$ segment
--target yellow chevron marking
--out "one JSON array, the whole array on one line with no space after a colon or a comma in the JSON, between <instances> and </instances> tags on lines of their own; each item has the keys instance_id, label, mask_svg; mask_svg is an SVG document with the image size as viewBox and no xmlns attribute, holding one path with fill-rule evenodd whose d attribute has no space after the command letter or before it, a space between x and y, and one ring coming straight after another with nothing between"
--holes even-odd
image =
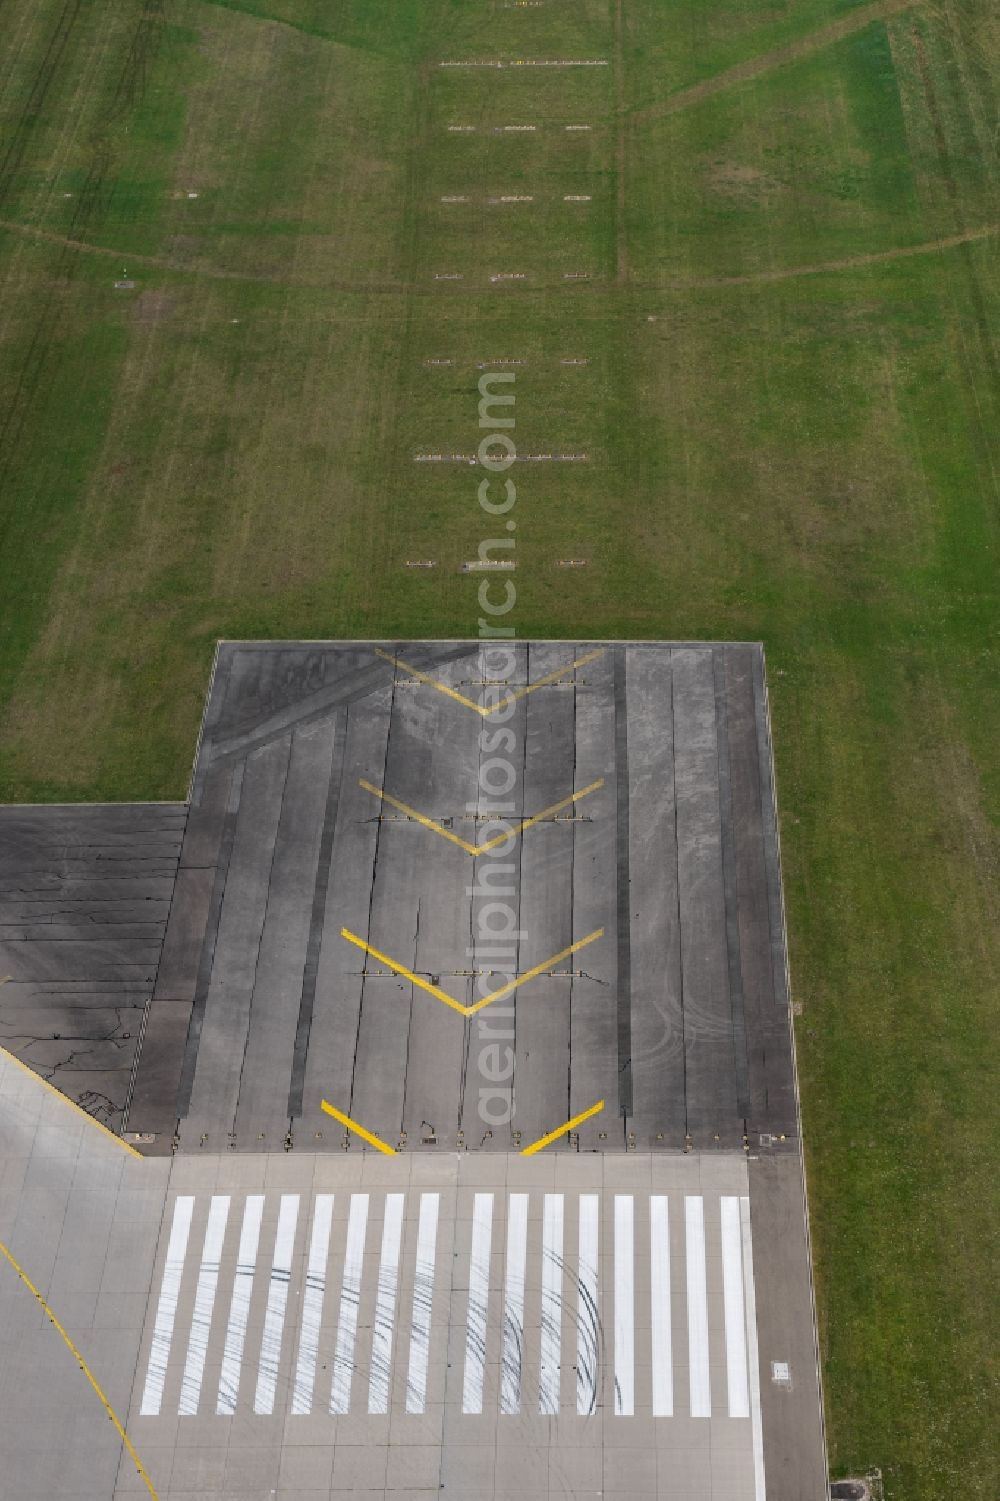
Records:
<instances>
[{"instance_id":1,"label":"yellow chevron marking","mask_svg":"<svg viewBox=\"0 0 1000 1501\"><path fill-rule=\"evenodd\" d=\"M321 1109L380 1151L388 1155L396 1155L396 1150L383 1140L363 1127L357 1122L333 1106L327 1100L321 1100Z\"/></svg>"},{"instance_id":2,"label":"yellow chevron marking","mask_svg":"<svg viewBox=\"0 0 1000 1501\"><path fill-rule=\"evenodd\" d=\"M504 833L478 844L471 843L432 819L364 779L360 779L359 784L362 788L474 857L498 847L510 836ZM572 794L539 813L520 821L516 828L512 829L513 834L521 834L536 824L552 817L565 808L581 800L604 785L604 779L600 778L578 792Z\"/></svg>"},{"instance_id":3,"label":"yellow chevron marking","mask_svg":"<svg viewBox=\"0 0 1000 1501\"><path fill-rule=\"evenodd\" d=\"M561 961L603 936L603 928L597 929L584 938L565 948L547 960L509 982L472 1005L465 1006L442 990L343 927L340 936L385 965L393 972L407 979L413 984L463 1016L468 1017L507 995L537 976L550 971Z\"/></svg>"},{"instance_id":4,"label":"yellow chevron marking","mask_svg":"<svg viewBox=\"0 0 1000 1501\"><path fill-rule=\"evenodd\" d=\"M543 1149L561 1136L568 1133L584 1121L603 1111L605 1101L601 1100L593 1106L577 1115L555 1130L549 1133L522 1150L521 1155L532 1155Z\"/></svg>"},{"instance_id":5,"label":"yellow chevron marking","mask_svg":"<svg viewBox=\"0 0 1000 1501\"><path fill-rule=\"evenodd\" d=\"M542 687L553 683L604 654L602 648L598 648L564 667L558 668L540 678L535 682L524 686L506 695L495 704L487 708L455 690L445 683L379 648L375 648L376 655L411 675L416 680L425 683L455 701L486 718Z\"/></svg>"}]
</instances>

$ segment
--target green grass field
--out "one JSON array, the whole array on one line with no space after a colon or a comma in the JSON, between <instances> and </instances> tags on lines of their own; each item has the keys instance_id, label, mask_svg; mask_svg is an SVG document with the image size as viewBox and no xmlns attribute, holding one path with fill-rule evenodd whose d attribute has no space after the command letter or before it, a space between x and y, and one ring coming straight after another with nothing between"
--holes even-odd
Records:
<instances>
[{"instance_id":1,"label":"green grass field","mask_svg":"<svg viewBox=\"0 0 1000 1501\"><path fill-rule=\"evenodd\" d=\"M998 476L1000 472L1000 15L993 0L717 0L550 0L532 7L482 0L6 0L0 62L0 796L9 801L183 797L216 638L476 635L476 581L457 572L484 535L471 468L414 463L414 453L476 447L478 361L517 358L517 441L522 451L586 449L591 463L519 468L517 634L763 639L770 671L830 1441L835 1471L880 1464L892 1501L992 1501L997 1494L995 1277L998 942ZM606 68L441 70L438 61L468 58L607 58Z\"/></svg>"}]
</instances>

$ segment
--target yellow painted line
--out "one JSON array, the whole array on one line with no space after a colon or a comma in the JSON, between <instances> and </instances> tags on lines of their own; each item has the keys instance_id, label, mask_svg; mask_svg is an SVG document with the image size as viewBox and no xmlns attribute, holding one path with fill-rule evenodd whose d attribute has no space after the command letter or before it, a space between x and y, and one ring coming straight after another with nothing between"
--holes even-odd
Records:
<instances>
[{"instance_id":1,"label":"yellow painted line","mask_svg":"<svg viewBox=\"0 0 1000 1501\"><path fill-rule=\"evenodd\" d=\"M445 683L408 664L401 659L375 647L376 655L408 673L417 680L431 686L450 698L486 718L542 687L552 683L603 655L603 648L598 648L569 664L545 675L533 683L520 688L506 695L495 704L487 708L455 690Z\"/></svg>"},{"instance_id":2,"label":"yellow painted line","mask_svg":"<svg viewBox=\"0 0 1000 1501\"><path fill-rule=\"evenodd\" d=\"M341 928L341 936L392 970L463 1016L468 1017L512 992L532 979L550 970L559 962L603 936L603 928L596 930L583 939L574 943L470 1006L465 1006L442 990L372 946L345 928Z\"/></svg>"},{"instance_id":3,"label":"yellow painted line","mask_svg":"<svg viewBox=\"0 0 1000 1501\"><path fill-rule=\"evenodd\" d=\"M438 822L420 813L415 809L364 779L359 779L359 785L382 801L399 810L425 827L469 854L474 856L479 853L479 848L443 826Z\"/></svg>"},{"instance_id":4,"label":"yellow painted line","mask_svg":"<svg viewBox=\"0 0 1000 1501\"><path fill-rule=\"evenodd\" d=\"M13 1256L7 1246L0 1241L0 1251L32 1295L37 1301L56 1330L60 1335L92 1387L123 1442L139 1475L146 1486L153 1501L158 1501L157 1493L149 1476L124 1428L82 1355L42 1295Z\"/></svg>"},{"instance_id":5,"label":"yellow painted line","mask_svg":"<svg viewBox=\"0 0 1000 1501\"><path fill-rule=\"evenodd\" d=\"M600 928L554 955L549 959L531 969L466 1009L466 1014L471 1015L507 995L532 979L550 970L559 962L585 947L603 935L604 929Z\"/></svg>"},{"instance_id":6,"label":"yellow painted line","mask_svg":"<svg viewBox=\"0 0 1000 1501\"><path fill-rule=\"evenodd\" d=\"M420 670L405 663L398 658L386 652L379 648L375 648L376 655L396 666L402 668L417 680L432 686L442 693L468 708L478 713L482 713L482 707L474 701L459 693L448 685L434 678Z\"/></svg>"},{"instance_id":7,"label":"yellow painted line","mask_svg":"<svg viewBox=\"0 0 1000 1501\"><path fill-rule=\"evenodd\" d=\"M396 1155L396 1150L382 1139L368 1131L357 1122L330 1104L325 1100L321 1100L321 1109L380 1151L388 1155Z\"/></svg>"},{"instance_id":8,"label":"yellow painted line","mask_svg":"<svg viewBox=\"0 0 1000 1501\"><path fill-rule=\"evenodd\" d=\"M577 1115L558 1128L522 1150L521 1155L532 1155L548 1146L558 1138L569 1132L586 1120L601 1112L606 1102L602 1100L593 1106Z\"/></svg>"},{"instance_id":9,"label":"yellow painted line","mask_svg":"<svg viewBox=\"0 0 1000 1501\"><path fill-rule=\"evenodd\" d=\"M43 1078L11 1052L0 1046L0 1057L14 1064L36 1082L47 1090L68 1107L136 1159L145 1160L140 1152L69 1098L60 1090Z\"/></svg>"},{"instance_id":10,"label":"yellow painted line","mask_svg":"<svg viewBox=\"0 0 1000 1501\"><path fill-rule=\"evenodd\" d=\"M365 953L385 964L395 973L407 978L415 985L461 1014L468 1015L467 1008L443 991L367 943L362 939L345 928L341 928L341 936L359 948Z\"/></svg>"},{"instance_id":11,"label":"yellow painted line","mask_svg":"<svg viewBox=\"0 0 1000 1501\"><path fill-rule=\"evenodd\" d=\"M580 791L572 794L543 811L521 821L518 831L522 836L525 831L538 823L554 816L564 808L578 802L604 785L604 778L599 778ZM486 852L502 844L508 836L503 834L477 845L477 853Z\"/></svg>"},{"instance_id":12,"label":"yellow painted line","mask_svg":"<svg viewBox=\"0 0 1000 1501\"><path fill-rule=\"evenodd\" d=\"M480 844L471 843L397 798L364 779L359 779L359 786L474 857L498 847L510 836L506 832ZM539 813L522 820L512 832L517 835L540 822L552 817L566 807L582 799L605 784L601 777L585 788L568 796Z\"/></svg>"}]
</instances>

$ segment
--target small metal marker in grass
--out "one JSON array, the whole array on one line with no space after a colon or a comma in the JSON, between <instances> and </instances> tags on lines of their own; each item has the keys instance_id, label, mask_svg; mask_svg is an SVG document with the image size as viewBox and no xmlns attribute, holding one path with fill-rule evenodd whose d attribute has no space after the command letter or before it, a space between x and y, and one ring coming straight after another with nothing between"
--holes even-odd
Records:
<instances>
[{"instance_id":1,"label":"small metal marker in grass","mask_svg":"<svg viewBox=\"0 0 1000 1501\"><path fill-rule=\"evenodd\" d=\"M582 452L528 453L517 455L518 459L528 462L565 462L574 463L589 462L589 454L583 450Z\"/></svg>"},{"instance_id":2,"label":"small metal marker in grass","mask_svg":"<svg viewBox=\"0 0 1000 1501\"><path fill-rule=\"evenodd\" d=\"M587 451L569 452L520 453L512 456L512 462L523 462L586 463L590 461L590 455ZM413 455L413 461L419 463L453 463L475 465L481 461L476 454L453 452L421 452Z\"/></svg>"},{"instance_id":3,"label":"small metal marker in grass","mask_svg":"<svg viewBox=\"0 0 1000 1501\"><path fill-rule=\"evenodd\" d=\"M851 1477L831 1482L830 1492L832 1501L884 1501L884 1490L882 1473L880 1469L875 1468L867 1470L864 1475Z\"/></svg>"},{"instance_id":4,"label":"small metal marker in grass","mask_svg":"<svg viewBox=\"0 0 1000 1501\"><path fill-rule=\"evenodd\" d=\"M556 566L560 568L581 568L588 565L588 559L560 559L556 561Z\"/></svg>"},{"instance_id":5,"label":"small metal marker in grass","mask_svg":"<svg viewBox=\"0 0 1000 1501\"><path fill-rule=\"evenodd\" d=\"M467 68L485 68L501 70L520 67L547 68L603 67L609 66L609 59L527 59L522 58L513 60L493 59L440 60L436 65L440 68L458 69Z\"/></svg>"},{"instance_id":6,"label":"small metal marker in grass","mask_svg":"<svg viewBox=\"0 0 1000 1501\"><path fill-rule=\"evenodd\" d=\"M509 559L478 559L462 563L459 568L459 572L466 573L488 571L513 571L516 566L515 560Z\"/></svg>"},{"instance_id":7,"label":"small metal marker in grass","mask_svg":"<svg viewBox=\"0 0 1000 1501\"><path fill-rule=\"evenodd\" d=\"M454 463L475 465L477 461L476 455L440 452L438 453L418 453L413 456L414 462L425 463Z\"/></svg>"}]
</instances>

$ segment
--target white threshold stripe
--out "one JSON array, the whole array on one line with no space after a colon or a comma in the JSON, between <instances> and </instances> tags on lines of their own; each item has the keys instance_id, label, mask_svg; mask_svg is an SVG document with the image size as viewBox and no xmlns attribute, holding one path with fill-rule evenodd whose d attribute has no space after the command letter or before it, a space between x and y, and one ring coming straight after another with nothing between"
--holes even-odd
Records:
<instances>
[{"instance_id":1,"label":"white threshold stripe","mask_svg":"<svg viewBox=\"0 0 1000 1501\"><path fill-rule=\"evenodd\" d=\"M410 1414L421 1414L425 1411L436 1254L436 1244L440 1197L439 1193L422 1193L420 1205L414 1278L409 1357L408 1363L406 1411Z\"/></svg>"},{"instance_id":2,"label":"white threshold stripe","mask_svg":"<svg viewBox=\"0 0 1000 1501\"><path fill-rule=\"evenodd\" d=\"M705 1253L704 1205L702 1196L685 1196L686 1263L689 1354L690 1409L691 1417L711 1417L711 1406L706 1266Z\"/></svg>"},{"instance_id":3,"label":"white threshold stripe","mask_svg":"<svg viewBox=\"0 0 1000 1501\"><path fill-rule=\"evenodd\" d=\"M750 1416L748 1384L742 1238L739 1199L733 1195L720 1198L724 1308L726 1348L728 1412L732 1418L746 1418Z\"/></svg>"},{"instance_id":4,"label":"white threshold stripe","mask_svg":"<svg viewBox=\"0 0 1000 1501\"><path fill-rule=\"evenodd\" d=\"M203 1246L187 1353L182 1379L178 1410L180 1416L196 1416L199 1404L217 1288L223 1246L231 1201L229 1195L212 1195Z\"/></svg>"},{"instance_id":5,"label":"white threshold stripe","mask_svg":"<svg viewBox=\"0 0 1000 1501\"><path fill-rule=\"evenodd\" d=\"M469 1268L469 1284L463 1388L463 1414L479 1414L483 1410L491 1238L494 1197L492 1193L477 1193L474 1198L472 1233Z\"/></svg>"},{"instance_id":6,"label":"white threshold stripe","mask_svg":"<svg viewBox=\"0 0 1000 1501\"><path fill-rule=\"evenodd\" d=\"M163 1270L145 1383L140 1408L141 1415L157 1416L160 1411L172 1339L173 1330L194 1204L194 1196L182 1195L175 1200L170 1233Z\"/></svg>"},{"instance_id":7,"label":"white threshold stripe","mask_svg":"<svg viewBox=\"0 0 1000 1501\"><path fill-rule=\"evenodd\" d=\"M666 1195L650 1195L650 1275L651 1299L652 1413L654 1417L668 1417L673 1415L672 1345L668 1199Z\"/></svg>"},{"instance_id":8,"label":"white threshold stripe","mask_svg":"<svg viewBox=\"0 0 1000 1501\"><path fill-rule=\"evenodd\" d=\"M291 1275L294 1246L299 1207L299 1194L283 1194L281 1198L265 1315L253 1411L258 1415L269 1415L273 1413L276 1393L286 1307Z\"/></svg>"},{"instance_id":9,"label":"white threshold stripe","mask_svg":"<svg viewBox=\"0 0 1000 1501\"><path fill-rule=\"evenodd\" d=\"M560 1410L561 1360L564 1205L563 1194L548 1194L544 1195L543 1218L541 1329L539 1399L539 1413L547 1416L558 1415Z\"/></svg>"},{"instance_id":10,"label":"white threshold stripe","mask_svg":"<svg viewBox=\"0 0 1000 1501\"><path fill-rule=\"evenodd\" d=\"M349 1412L353 1372L369 1201L369 1194L352 1194L349 1213L330 1401L330 1413L344 1416Z\"/></svg>"},{"instance_id":11,"label":"white threshold stripe","mask_svg":"<svg viewBox=\"0 0 1000 1501\"><path fill-rule=\"evenodd\" d=\"M750 1200L745 1196L740 1198L740 1215L749 1379L750 1406L754 1464L755 1501L766 1501L761 1402L754 1276L753 1271Z\"/></svg>"},{"instance_id":12,"label":"white threshold stripe","mask_svg":"<svg viewBox=\"0 0 1000 1501\"><path fill-rule=\"evenodd\" d=\"M397 1294L404 1203L404 1194L390 1192L385 1199L383 1226L370 1366L368 1412L374 1414L388 1414L391 1383L393 1335Z\"/></svg>"},{"instance_id":13,"label":"white threshold stripe","mask_svg":"<svg viewBox=\"0 0 1000 1501\"><path fill-rule=\"evenodd\" d=\"M509 1416L520 1412L524 1351L524 1306L526 1271L528 1212L529 1195L525 1193L513 1193L509 1198L507 1229L501 1374L501 1412Z\"/></svg>"},{"instance_id":14,"label":"white threshold stripe","mask_svg":"<svg viewBox=\"0 0 1000 1501\"><path fill-rule=\"evenodd\" d=\"M328 1255L335 1195L331 1193L320 1193L315 1196L310 1244L301 1314L301 1328L291 1408L292 1416L307 1415L312 1409L322 1316L325 1298Z\"/></svg>"},{"instance_id":15,"label":"white threshold stripe","mask_svg":"<svg viewBox=\"0 0 1000 1501\"><path fill-rule=\"evenodd\" d=\"M632 1195L615 1195L614 1218L614 1411L617 1416L634 1416L634 1203Z\"/></svg>"},{"instance_id":16,"label":"white threshold stripe","mask_svg":"<svg viewBox=\"0 0 1000 1501\"><path fill-rule=\"evenodd\" d=\"M577 1341L577 1413L583 1415L595 1415L598 1407L601 1337L600 1313L598 1300L599 1274L599 1201L597 1194L581 1194L579 1200Z\"/></svg>"},{"instance_id":17,"label":"white threshold stripe","mask_svg":"<svg viewBox=\"0 0 1000 1501\"><path fill-rule=\"evenodd\" d=\"M213 1410L235 1416L241 1389L253 1377L242 1404L262 1416L286 1406L295 1417L317 1411L316 1384L331 1360L330 1413L350 1413L356 1368L361 1361L368 1414L385 1416L403 1401L403 1331L408 1331L405 1411L420 1415L459 1371L443 1374L447 1324L463 1345L462 1412L473 1416L488 1409L515 1417L527 1408L549 1417L562 1411L564 1366L573 1361L576 1412L596 1416L607 1401L615 1417L645 1411L657 1419L724 1417L741 1423L753 1456L755 1501L765 1501L760 1379L749 1199L736 1194L641 1194L625 1193L614 1194L613 1218L603 1227L601 1192L566 1194L521 1192L506 1194L506 1227L502 1231L493 1191L473 1195L467 1269L468 1307L442 1309L441 1351L432 1345L432 1312L440 1220L440 1194L421 1191L414 1245L405 1231L407 1196L388 1192L380 1215L368 1193L350 1194L337 1328L332 1330L337 1277L327 1298L335 1200L333 1192L314 1195L306 1256L306 1202L296 1194L240 1196L221 1193L176 1196L168 1212L158 1294L139 1413L157 1417L166 1407L187 1418L205 1410L205 1387L219 1384ZM602 1333L599 1257L612 1256L604 1299L614 1332ZM262 1326L260 1345L247 1352L249 1330ZM261 1239L267 1206L274 1245ZM212 1355L225 1332L218 1378ZM499 1318L490 1319L491 1297L503 1300ZM579 1230L566 1229L566 1215L577 1213ZM575 1334L563 1331L564 1314L575 1319ZM233 1271L236 1219L243 1215ZM575 1292L566 1292L567 1254ZM649 1302L644 1277L649 1246Z\"/></svg>"},{"instance_id":18,"label":"white threshold stripe","mask_svg":"<svg viewBox=\"0 0 1000 1501\"><path fill-rule=\"evenodd\" d=\"M243 1355L251 1301L264 1203L264 1195L249 1195L246 1200L237 1256L237 1266L235 1274L215 1412L221 1415L234 1415L236 1408Z\"/></svg>"}]
</instances>

